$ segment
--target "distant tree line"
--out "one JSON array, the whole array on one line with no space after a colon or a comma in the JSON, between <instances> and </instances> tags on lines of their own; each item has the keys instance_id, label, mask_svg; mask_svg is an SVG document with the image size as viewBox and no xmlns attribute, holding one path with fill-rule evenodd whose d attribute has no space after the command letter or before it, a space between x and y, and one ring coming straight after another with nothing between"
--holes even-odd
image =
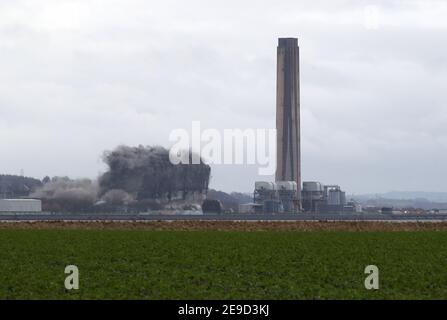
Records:
<instances>
[{"instance_id":1,"label":"distant tree line","mask_svg":"<svg viewBox=\"0 0 447 320\"><path fill-rule=\"evenodd\" d=\"M27 197L37 189L42 186L42 182L40 180L28 177L12 175L0 175L0 198L14 198Z\"/></svg>"}]
</instances>

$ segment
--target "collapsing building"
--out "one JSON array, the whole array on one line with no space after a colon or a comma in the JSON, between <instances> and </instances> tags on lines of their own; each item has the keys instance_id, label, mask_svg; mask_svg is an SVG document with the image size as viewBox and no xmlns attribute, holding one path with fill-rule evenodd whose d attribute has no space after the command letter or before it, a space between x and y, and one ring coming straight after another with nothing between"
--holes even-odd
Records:
<instances>
[{"instance_id":1,"label":"collapsing building","mask_svg":"<svg viewBox=\"0 0 447 320\"><path fill-rule=\"evenodd\" d=\"M182 164L175 165L171 163L169 156L169 150L162 147L140 146L136 147L120 146L113 151L105 152L104 156L104 160L108 167L108 171L101 176L99 180L99 184L101 196L112 190L123 190L139 201L152 200L168 203L172 201L182 200L193 203L202 201L207 190L208 190L211 168L200 159L200 164ZM189 155L190 163L192 163L193 154L190 150Z\"/></svg>"}]
</instances>

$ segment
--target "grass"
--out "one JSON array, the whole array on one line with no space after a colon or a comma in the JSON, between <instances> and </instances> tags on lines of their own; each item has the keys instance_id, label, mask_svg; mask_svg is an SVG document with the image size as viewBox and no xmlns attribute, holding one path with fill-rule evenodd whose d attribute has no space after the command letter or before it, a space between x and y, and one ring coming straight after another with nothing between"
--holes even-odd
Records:
<instances>
[{"instance_id":1,"label":"grass","mask_svg":"<svg viewBox=\"0 0 447 320\"><path fill-rule=\"evenodd\" d=\"M447 299L447 232L438 232L234 232L200 231L88 230L0 230L0 299ZM380 268L380 290L370 292L364 288L364 267L373 264ZM68 291L64 289L65 265L78 265L80 273L80 290Z\"/></svg>"}]
</instances>

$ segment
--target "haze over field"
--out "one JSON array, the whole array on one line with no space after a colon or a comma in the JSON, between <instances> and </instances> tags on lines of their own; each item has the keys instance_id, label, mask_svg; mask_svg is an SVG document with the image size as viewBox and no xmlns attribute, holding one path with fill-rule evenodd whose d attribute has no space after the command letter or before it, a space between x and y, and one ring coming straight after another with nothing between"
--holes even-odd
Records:
<instances>
[{"instance_id":1,"label":"haze over field","mask_svg":"<svg viewBox=\"0 0 447 320\"><path fill-rule=\"evenodd\" d=\"M161 2L138 0L121 1L115 0L1 0L0 6L0 166L2 173L17 174L23 169L26 175L42 178L46 175L95 178L106 169L101 159L102 152L120 145L169 145L169 133L176 128L190 129L192 120L200 120L203 128L275 128L276 48L278 37L298 37L301 51L302 163L303 179L339 184L350 193L371 193L401 190L445 191L447 152L447 99L445 94L447 74L447 44L444 40L447 29L447 2L417 0L367 1L340 0L330 1L233 1L169 0ZM251 192L255 180L267 178L257 176L257 166L212 166L211 188L229 191Z\"/></svg>"}]
</instances>

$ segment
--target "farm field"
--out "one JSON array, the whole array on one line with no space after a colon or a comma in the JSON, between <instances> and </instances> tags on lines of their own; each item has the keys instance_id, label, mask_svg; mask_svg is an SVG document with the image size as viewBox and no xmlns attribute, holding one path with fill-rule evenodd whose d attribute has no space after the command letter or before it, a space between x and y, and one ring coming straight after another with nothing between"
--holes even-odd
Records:
<instances>
[{"instance_id":1,"label":"farm field","mask_svg":"<svg viewBox=\"0 0 447 320\"><path fill-rule=\"evenodd\" d=\"M394 232L298 231L209 231L109 230L51 229L27 230L10 228L0 229L0 299L447 299L447 231ZM380 270L380 290L369 291L364 288L364 270L367 265L377 265ZM80 290L67 291L64 287L65 274L64 270L67 265L77 265L80 273Z\"/></svg>"}]
</instances>

